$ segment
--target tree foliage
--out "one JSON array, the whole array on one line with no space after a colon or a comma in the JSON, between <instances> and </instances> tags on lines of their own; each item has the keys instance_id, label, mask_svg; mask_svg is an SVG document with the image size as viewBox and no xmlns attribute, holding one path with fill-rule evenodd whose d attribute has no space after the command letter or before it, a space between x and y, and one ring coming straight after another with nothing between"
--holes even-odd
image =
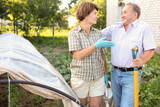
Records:
<instances>
[{"instance_id":1,"label":"tree foliage","mask_svg":"<svg viewBox=\"0 0 160 107\"><path fill-rule=\"evenodd\" d=\"M0 19L3 19L7 17L7 8L5 4L6 4L6 0L0 0ZM2 32L2 26L3 24L1 20L1 26L0 35Z\"/></svg>"},{"instance_id":2,"label":"tree foliage","mask_svg":"<svg viewBox=\"0 0 160 107\"><path fill-rule=\"evenodd\" d=\"M61 0L1 0L0 3L4 3L1 1L5 1L5 7L9 7L5 10L8 12L8 18L12 23L13 21L14 28L15 30L15 26L19 26L20 29L24 31L25 31L26 35L29 34L29 30L31 29L31 26L37 26L33 28L38 32L40 32L43 28L47 26L47 27L55 25L63 25L64 28L66 23L64 15L66 15L65 11L59 9L59 5L61 5ZM4 9L2 6L0 9ZM59 24L57 23L62 23L63 21L63 24Z\"/></svg>"},{"instance_id":3,"label":"tree foliage","mask_svg":"<svg viewBox=\"0 0 160 107\"><path fill-rule=\"evenodd\" d=\"M79 1L77 0L70 0L70 3L68 4L69 8L72 8L72 5L74 5Z\"/></svg>"},{"instance_id":4,"label":"tree foliage","mask_svg":"<svg viewBox=\"0 0 160 107\"><path fill-rule=\"evenodd\" d=\"M34 23L37 27L36 31L37 29L37 33L38 32L45 27L48 26L54 25L55 23L56 22L60 20L62 20L63 16L63 13L62 15L60 9L59 11L59 6L61 2L58 0L27 0L28 8L28 10L32 16L31 20L33 24L34 21Z\"/></svg>"},{"instance_id":5,"label":"tree foliage","mask_svg":"<svg viewBox=\"0 0 160 107\"><path fill-rule=\"evenodd\" d=\"M7 7L5 6L6 2L6 0L0 0L0 18L5 18L3 17L7 15Z\"/></svg>"},{"instance_id":6,"label":"tree foliage","mask_svg":"<svg viewBox=\"0 0 160 107\"><path fill-rule=\"evenodd\" d=\"M8 10L9 15L8 13L9 19L12 23L13 21L14 30L14 34L15 32L15 27L18 26L18 22L22 17L21 16L23 12L23 3L20 2L20 0L16 0L14 1L9 1L5 4L9 7Z\"/></svg>"},{"instance_id":7,"label":"tree foliage","mask_svg":"<svg viewBox=\"0 0 160 107\"><path fill-rule=\"evenodd\" d=\"M94 0L95 4L97 4L99 8L98 15L99 17L97 21L97 24L93 26L99 29L102 29L106 27L106 9L107 11L106 7L107 8L106 4L106 0Z\"/></svg>"}]
</instances>

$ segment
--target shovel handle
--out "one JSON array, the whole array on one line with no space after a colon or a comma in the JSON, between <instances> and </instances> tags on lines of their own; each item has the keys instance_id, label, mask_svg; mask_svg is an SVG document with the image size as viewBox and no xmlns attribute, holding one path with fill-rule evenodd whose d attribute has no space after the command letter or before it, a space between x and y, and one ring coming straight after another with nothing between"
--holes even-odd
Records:
<instances>
[{"instance_id":1,"label":"shovel handle","mask_svg":"<svg viewBox=\"0 0 160 107\"><path fill-rule=\"evenodd\" d=\"M134 107L138 107L139 105L139 101L138 88L138 67L134 67ZM138 47L136 47L131 50L132 51L132 55L133 59L136 59L137 57L138 51Z\"/></svg>"}]
</instances>

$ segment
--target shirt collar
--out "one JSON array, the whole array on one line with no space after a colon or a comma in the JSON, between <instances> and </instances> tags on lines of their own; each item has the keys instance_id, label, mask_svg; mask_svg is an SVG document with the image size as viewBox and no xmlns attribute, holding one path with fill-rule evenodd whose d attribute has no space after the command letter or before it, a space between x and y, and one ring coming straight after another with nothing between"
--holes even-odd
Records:
<instances>
[{"instance_id":1,"label":"shirt collar","mask_svg":"<svg viewBox=\"0 0 160 107\"><path fill-rule=\"evenodd\" d=\"M134 27L136 27L139 21L138 19L136 20L135 21L131 23Z\"/></svg>"},{"instance_id":2,"label":"shirt collar","mask_svg":"<svg viewBox=\"0 0 160 107\"><path fill-rule=\"evenodd\" d=\"M79 33L82 29L83 30L80 26L79 24L78 27L78 31ZM94 31L96 29L92 27L91 26L91 31Z\"/></svg>"},{"instance_id":3,"label":"shirt collar","mask_svg":"<svg viewBox=\"0 0 160 107\"><path fill-rule=\"evenodd\" d=\"M122 22L119 26L119 28L123 27L123 23Z\"/></svg>"},{"instance_id":4,"label":"shirt collar","mask_svg":"<svg viewBox=\"0 0 160 107\"><path fill-rule=\"evenodd\" d=\"M133 27L136 27L139 21L138 19L136 20L129 24L129 25L133 25ZM124 26L122 22L119 26L120 28Z\"/></svg>"}]
</instances>

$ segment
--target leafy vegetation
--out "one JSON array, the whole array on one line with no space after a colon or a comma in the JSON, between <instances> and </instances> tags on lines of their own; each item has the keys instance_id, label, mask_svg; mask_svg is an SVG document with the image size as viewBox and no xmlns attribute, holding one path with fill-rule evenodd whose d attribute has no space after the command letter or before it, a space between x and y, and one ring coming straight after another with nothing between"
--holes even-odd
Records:
<instances>
[{"instance_id":1,"label":"leafy vegetation","mask_svg":"<svg viewBox=\"0 0 160 107\"><path fill-rule=\"evenodd\" d=\"M43 54L49 61L63 76L68 83L70 79L70 71L69 66L72 59L72 57L70 53L68 51L68 38L66 37L57 37L58 35L53 39L52 37L26 37L27 39L31 41L41 54Z\"/></svg>"},{"instance_id":2,"label":"leafy vegetation","mask_svg":"<svg viewBox=\"0 0 160 107\"><path fill-rule=\"evenodd\" d=\"M159 77L155 78L156 79L149 81L151 82L143 82L141 83L140 92L140 100L142 103L143 104L140 106L144 107L160 107L160 77Z\"/></svg>"},{"instance_id":3,"label":"leafy vegetation","mask_svg":"<svg viewBox=\"0 0 160 107\"><path fill-rule=\"evenodd\" d=\"M144 77L142 79L146 81L147 81L157 78L155 77L160 77L160 61L156 59L160 59L160 56L157 54L156 54L152 57L151 61L150 61L146 64L145 65L143 69L142 77Z\"/></svg>"},{"instance_id":4,"label":"leafy vegetation","mask_svg":"<svg viewBox=\"0 0 160 107\"><path fill-rule=\"evenodd\" d=\"M159 91L160 87L160 65L159 67L160 63L160 60L156 60L159 59L160 59L160 56L157 54L155 54L150 61L146 63L143 69L142 76L142 80L140 88L140 94L139 98L140 96L141 106L144 107L159 107L160 105L160 89Z\"/></svg>"}]
</instances>

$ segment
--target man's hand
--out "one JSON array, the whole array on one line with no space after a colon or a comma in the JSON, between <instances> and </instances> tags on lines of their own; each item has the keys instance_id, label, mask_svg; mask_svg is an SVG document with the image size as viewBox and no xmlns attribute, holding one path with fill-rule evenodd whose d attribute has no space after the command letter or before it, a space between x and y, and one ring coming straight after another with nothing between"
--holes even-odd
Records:
<instances>
[{"instance_id":1,"label":"man's hand","mask_svg":"<svg viewBox=\"0 0 160 107\"><path fill-rule=\"evenodd\" d=\"M141 67L151 59L154 54L154 51L156 50L152 49L150 50L145 51L143 55L139 58L133 60L132 62L133 66L137 67Z\"/></svg>"},{"instance_id":2,"label":"man's hand","mask_svg":"<svg viewBox=\"0 0 160 107\"><path fill-rule=\"evenodd\" d=\"M106 74L105 73L104 78L106 86L108 86L108 75Z\"/></svg>"},{"instance_id":3,"label":"man's hand","mask_svg":"<svg viewBox=\"0 0 160 107\"><path fill-rule=\"evenodd\" d=\"M138 67L142 67L143 65L143 63L141 59L139 58L137 58L132 61L133 66Z\"/></svg>"},{"instance_id":4,"label":"man's hand","mask_svg":"<svg viewBox=\"0 0 160 107\"><path fill-rule=\"evenodd\" d=\"M95 43L96 48L103 47L111 47L116 45L112 42L104 40L107 38L105 37L104 37L100 39L99 38L98 42Z\"/></svg>"}]
</instances>

